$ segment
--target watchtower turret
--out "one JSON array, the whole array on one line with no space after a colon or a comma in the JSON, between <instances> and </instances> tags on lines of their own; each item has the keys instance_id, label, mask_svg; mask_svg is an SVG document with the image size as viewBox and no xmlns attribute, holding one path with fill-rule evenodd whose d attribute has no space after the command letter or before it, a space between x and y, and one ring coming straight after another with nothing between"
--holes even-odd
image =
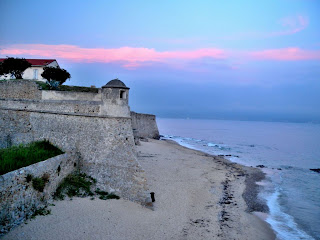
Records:
<instances>
[{"instance_id":1,"label":"watchtower turret","mask_svg":"<svg viewBox=\"0 0 320 240\"><path fill-rule=\"evenodd\" d=\"M118 117L130 117L130 109L128 105L129 92L129 88L121 81L119 79L116 79L109 81L106 85L102 86L101 92L102 100L101 114L106 115Z\"/></svg>"}]
</instances>

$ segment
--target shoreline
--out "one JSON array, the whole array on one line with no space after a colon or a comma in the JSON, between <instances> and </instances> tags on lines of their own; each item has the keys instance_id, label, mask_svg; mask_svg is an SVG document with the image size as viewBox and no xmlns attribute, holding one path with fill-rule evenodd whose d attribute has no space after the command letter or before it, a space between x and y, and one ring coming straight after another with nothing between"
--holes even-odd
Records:
<instances>
[{"instance_id":1,"label":"shoreline","mask_svg":"<svg viewBox=\"0 0 320 240\"><path fill-rule=\"evenodd\" d=\"M267 223L254 214L249 212L249 209L261 209L259 204L253 204L254 208L246 203L244 197L249 202L254 200L256 191L250 191L253 186L245 182L247 178L250 183L258 179L248 172L262 172L258 169L249 168L220 157L211 155L195 150L184 147L175 142L169 141L150 140L137 147L138 160L145 172L150 192L155 192L155 202L152 211L138 204L123 199L103 201L98 199L92 200L86 198L54 202L56 206L51 207L52 215L40 216L19 226L3 236L3 239L120 239L243 239L275 239L275 235ZM249 185L250 189L245 190Z\"/></svg>"},{"instance_id":2,"label":"shoreline","mask_svg":"<svg viewBox=\"0 0 320 240\"><path fill-rule=\"evenodd\" d=\"M257 222L261 223L257 225L258 230L268 232L271 238L269 239L276 239L275 233L270 224L265 221L269 212L269 208L264 200L258 197L260 186L256 183L265 179L266 175L261 169L253 167L249 167L229 160L221 156L209 154L200 150L189 148L185 146L181 145L177 142L173 140L167 139L162 140L179 146L186 149L198 152L206 156L211 157L215 159L219 159L218 162L222 162L228 167L235 167L238 172L236 176L239 177L245 177L245 187L241 196L245 202L246 206L245 212L250 214ZM232 203L230 201L233 197L228 192L228 188L230 187L228 179L223 183L224 195L222 199L219 203L223 205ZM224 211L222 218L229 214ZM266 229L261 229L260 224ZM241 169L239 172L239 168ZM229 219L229 217L226 218Z\"/></svg>"},{"instance_id":3,"label":"shoreline","mask_svg":"<svg viewBox=\"0 0 320 240\"><path fill-rule=\"evenodd\" d=\"M258 168L245 166L239 163L233 162L227 159L222 156L220 156L209 154L200 150L189 148L182 145L173 140L167 139L163 139L160 141L165 141L169 143L178 145L180 147L199 152L210 157L217 158L221 159L217 161L223 161L227 166L238 165L242 167L244 171L238 176L246 176L245 181L246 187L242 195L248 207L247 212L257 212L268 213L269 209L267 205L263 200L258 198L259 190L260 186L256 183L261 181L265 179L266 175L262 170Z\"/></svg>"}]
</instances>

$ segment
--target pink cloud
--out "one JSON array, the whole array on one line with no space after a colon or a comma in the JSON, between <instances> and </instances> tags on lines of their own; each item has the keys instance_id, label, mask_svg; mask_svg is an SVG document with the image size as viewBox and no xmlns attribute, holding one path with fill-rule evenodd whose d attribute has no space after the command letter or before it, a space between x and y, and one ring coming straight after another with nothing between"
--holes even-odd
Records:
<instances>
[{"instance_id":1,"label":"pink cloud","mask_svg":"<svg viewBox=\"0 0 320 240\"><path fill-rule=\"evenodd\" d=\"M141 48L125 47L109 49L107 48L83 48L72 45L56 45L34 44L24 44L22 45L15 45L4 47L0 50L0 55L29 55L53 58L59 58L79 62L101 62L105 63L118 62L124 62L124 67L129 68L134 68L139 67L141 63L148 62L153 62L170 63L170 61L179 60L185 61L207 57L222 59L226 58L225 50L213 48L207 48L185 51L165 51L161 52L151 48Z\"/></svg>"},{"instance_id":2,"label":"pink cloud","mask_svg":"<svg viewBox=\"0 0 320 240\"><path fill-rule=\"evenodd\" d=\"M298 16L292 16L284 18L280 20L281 25L287 29L280 31L271 33L271 36L284 35L289 35L294 34L303 30L308 26L309 22L308 18L304 16L300 15L296 15Z\"/></svg>"},{"instance_id":3,"label":"pink cloud","mask_svg":"<svg viewBox=\"0 0 320 240\"><path fill-rule=\"evenodd\" d=\"M265 60L269 60L288 61L309 60L320 60L320 50L304 50L299 48L293 47L289 48L264 50L260 51L250 52L249 54L252 58L256 59Z\"/></svg>"}]
</instances>

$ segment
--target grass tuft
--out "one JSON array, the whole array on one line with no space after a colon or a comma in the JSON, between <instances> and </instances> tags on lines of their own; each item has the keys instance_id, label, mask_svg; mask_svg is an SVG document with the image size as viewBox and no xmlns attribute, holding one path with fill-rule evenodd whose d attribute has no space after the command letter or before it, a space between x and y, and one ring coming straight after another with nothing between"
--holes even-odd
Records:
<instances>
[{"instance_id":1,"label":"grass tuft","mask_svg":"<svg viewBox=\"0 0 320 240\"><path fill-rule=\"evenodd\" d=\"M36 177L37 178L33 178L32 181L32 185L34 189L40 192L43 192L45 186L45 182L42 178Z\"/></svg>"},{"instance_id":2,"label":"grass tuft","mask_svg":"<svg viewBox=\"0 0 320 240\"><path fill-rule=\"evenodd\" d=\"M23 145L15 146L5 149L0 149L0 175L4 174L11 171L18 169L22 167L25 167L38 162L43 161L52 157L59 155L63 153L61 150L54 146L48 141L44 140L45 141L39 141L31 143L27 145Z\"/></svg>"},{"instance_id":3,"label":"grass tuft","mask_svg":"<svg viewBox=\"0 0 320 240\"><path fill-rule=\"evenodd\" d=\"M63 200L65 197L66 194L69 198L76 196L79 197L93 196L95 194L91 191L91 187L96 181L96 180L89 176L83 173L79 173L81 174L71 174L66 177L59 186L56 191L54 195L54 199L58 199Z\"/></svg>"},{"instance_id":4,"label":"grass tuft","mask_svg":"<svg viewBox=\"0 0 320 240\"><path fill-rule=\"evenodd\" d=\"M107 195L107 199L118 199L116 200L120 199L120 197L113 193L109 193L111 194Z\"/></svg>"},{"instance_id":5,"label":"grass tuft","mask_svg":"<svg viewBox=\"0 0 320 240\"><path fill-rule=\"evenodd\" d=\"M27 174L26 179L27 184L28 183L33 179L33 175L31 174Z\"/></svg>"},{"instance_id":6,"label":"grass tuft","mask_svg":"<svg viewBox=\"0 0 320 240\"><path fill-rule=\"evenodd\" d=\"M99 196L100 194L99 199L103 200L112 199L120 199L120 197L113 193L109 193L105 191L101 191L98 187L97 190L95 191Z\"/></svg>"},{"instance_id":7,"label":"grass tuft","mask_svg":"<svg viewBox=\"0 0 320 240\"><path fill-rule=\"evenodd\" d=\"M41 178L37 177L32 179L32 185L34 189L40 192L43 192L44 188L46 184L49 180L49 176L50 177L48 173L45 173Z\"/></svg>"},{"instance_id":8,"label":"grass tuft","mask_svg":"<svg viewBox=\"0 0 320 240\"><path fill-rule=\"evenodd\" d=\"M51 210L46 208L47 207L42 207L44 208L40 208L36 210L35 211L32 215L31 217L33 220L36 216L40 215L43 216L51 214Z\"/></svg>"},{"instance_id":9,"label":"grass tuft","mask_svg":"<svg viewBox=\"0 0 320 240\"><path fill-rule=\"evenodd\" d=\"M66 195L70 198L75 197L73 196L80 197L84 197L88 196L92 197L89 199L94 200L94 194L91 190L95 183L96 183L96 179L93 178L83 173L78 173L76 174L71 174L66 177L59 186L56 191L54 195L54 199L57 200L62 200L64 199ZM103 200L112 199L119 199L121 198L113 193L108 194L108 192L100 190L98 187L95 191L95 193L99 195L99 198Z\"/></svg>"}]
</instances>

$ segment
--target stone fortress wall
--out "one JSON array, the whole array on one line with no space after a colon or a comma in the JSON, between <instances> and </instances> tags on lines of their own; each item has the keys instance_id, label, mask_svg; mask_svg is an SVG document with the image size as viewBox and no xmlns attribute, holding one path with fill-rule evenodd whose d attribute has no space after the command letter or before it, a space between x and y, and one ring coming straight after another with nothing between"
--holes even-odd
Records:
<instances>
[{"instance_id":1,"label":"stone fortress wall","mask_svg":"<svg viewBox=\"0 0 320 240\"><path fill-rule=\"evenodd\" d=\"M156 117L155 115L138 113L131 111L132 129L133 127L134 136L140 138L148 138L159 139L160 137L156 121Z\"/></svg>"},{"instance_id":2,"label":"stone fortress wall","mask_svg":"<svg viewBox=\"0 0 320 240\"><path fill-rule=\"evenodd\" d=\"M65 153L38 163L9 172L0 176L0 236L8 231L13 227L20 224L35 213L35 210L46 207L48 203L52 201L52 196L55 192L60 182L69 174L76 170L79 158L76 153L72 152L68 153ZM42 178L44 175L48 181L45 185L43 190L41 191L34 189L31 178L28 179L28 176L32 176L32 178Z\"/></svg>"},{"instance_id":3,"label":"stone fortress wall","mask_svg":"<svg viewBox=\"0 0 320 240\"><path fill-rule=\"evenodd\" d=\"M98 93L81 93L38 90L38 86L35 82L20 80L0 81L0 148L8 147L12 145L46 139L66 152L76 152L80 157L79 168L85 173L97 179L97 187L106 191L114 191L123 198L142 203L150 201L145 174L136 157L135 146L132 125L136 124L140 130L149 124L137 124L139 118L146 121L153 126L147 129L156 128L149 136L155 136L154 132L157 131L154 115L146 115L146 118L140 117L132 121L128 104L129 90L120 80L113 80L101 88Z\"/></svg>"}]
</instances>

